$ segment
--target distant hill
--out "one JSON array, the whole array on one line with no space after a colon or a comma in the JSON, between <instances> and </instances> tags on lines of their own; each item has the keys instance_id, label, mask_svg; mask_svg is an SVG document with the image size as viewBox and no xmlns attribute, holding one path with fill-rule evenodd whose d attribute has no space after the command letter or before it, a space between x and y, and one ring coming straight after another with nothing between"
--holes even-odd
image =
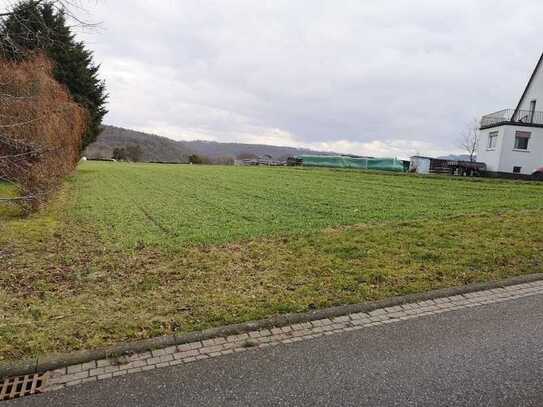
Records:
<instances>
[{"instance_id":1,"label":"distant hill","mask_svg":"<svg viewBox=\"0 0 543 407\"><path fill-rule=\"evenodd\" d=\"M142 150L142 161L148 162L152 161L182 163L187 163L189 155L193 153L187 150L184 146L173 140L167 138L112 126L103 126L104 128L97 140L86 148L83 155L90 159L108 159L112 158L114 148L120 148L132 145L139 145Z\"/></svg>"},{"instance_id":2,"label":"distant hill","mask_svg":"<svg viewBox=\"0 0 543 407\"><path fill-rule=\"evenodd\" d=\"M269 155L274 159L285 159L290 156L305 154L323 154L328 155L333 153L316 151L291 147L268 145L233 143L222 143L211 141L177 141L155 135L117 127L106 125L96 141L87 147L83 155L90 159L108 159L112 157L113 149L134 145L139 145L143 151L143 161L176 162L188 162L188 158L192 153L209 158L213 162L224 162L225 157L233 159L242 156L254 156Z\"/></svg>"},{"instance_id":3,"label":"distant hill","mask_svg":"<svg viewBox=\"0 0 543 407\"><path fill-rule=\"evenodd\" d=\"M241 155L254 156L268 155L275 159L286 159L287 157L305 154L332 154L329 152L319 152L307 149L303 149L291 147L269 145L234 143L224 143L209 141L195 140L197 141L179 141L178 143L182 145L188 150L194 151L197 154L206 156L212 160L220 157L229 156L235 158Z\"/></svg>"}]
</instances>

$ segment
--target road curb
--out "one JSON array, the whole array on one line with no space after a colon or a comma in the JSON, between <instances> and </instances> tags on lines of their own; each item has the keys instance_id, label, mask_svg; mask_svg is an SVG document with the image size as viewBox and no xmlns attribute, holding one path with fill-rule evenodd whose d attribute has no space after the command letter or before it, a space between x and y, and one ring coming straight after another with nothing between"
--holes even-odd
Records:
<instances>
[{"instance_id":1,"label":"road curb","mask_svg":"<svg viewBox=\"0 0 543 407\"><path fill-rule=\"evenodd\" d=\"M543 273L539 273L509 278L503 280L435 290L421 293L392 297L383 300L354 304L338 306L308 312L279 315L264 319L209 329L181 335L170 335L123 343L109 347L93 350L85 350L60 354L48 354L28 359L0 363L0 378L38 373L101 359L113 358L125 355L159 349L175 345L180 345L220 337L245 333L257 330L283 326L363 312L367 313L374 310L404 304L463 294L543 280Z\"/></svg>"}]
</instances>

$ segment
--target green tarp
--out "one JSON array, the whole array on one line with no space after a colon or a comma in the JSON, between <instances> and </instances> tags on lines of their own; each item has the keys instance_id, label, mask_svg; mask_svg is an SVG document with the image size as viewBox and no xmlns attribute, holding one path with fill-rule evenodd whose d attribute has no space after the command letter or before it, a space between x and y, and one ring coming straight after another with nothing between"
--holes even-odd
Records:
<instances>
[{"instance_id":1,"label":"green tarp","mask_svg":"<svg viewBox=\"0 0 543 407\"><path fill-rule=\"evenodd\" d=\"M366 169L387 171L404 172L403 162L395 158L354 158L346 156L335 156L313 155L301 155L296 157L303 160L303 165L306 166L322 167L341 168Z\"/></svg>"}]
</instances>

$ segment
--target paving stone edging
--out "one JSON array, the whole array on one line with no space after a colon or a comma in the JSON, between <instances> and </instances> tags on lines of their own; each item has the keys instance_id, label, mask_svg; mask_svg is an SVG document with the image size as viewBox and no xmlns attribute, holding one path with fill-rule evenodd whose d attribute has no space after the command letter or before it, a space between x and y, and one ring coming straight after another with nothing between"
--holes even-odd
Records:
<instances>
[{"instance_id":1,"label":"paving stone edging","mask_svg":"<svg viewBox=\"0 0 543 407\"><path fill-rule=\"evenodd\" d=\"M237 324L184 334L179 336L171 335L124 343L101 349L79 351L61 354L48 354L25 360L4 362L0 363L0 378L38 373L84 363L139 353L216 338L242 334L254 331L320 320L358 313L366 313L379 309L417 302L487 290L543 280L543 273L508 278L503 280L435 290L426 292L388 298L383 300L354 304L338 306L302 313L283 314L260 320Z\"/></svg>"},{"instance_id":2,"label":"paving stone edging","mask_svg":"<svg viewBox=\"0 0 543 407\"><path fill-rule=\"evenodd\" d=\"M49 392L80 384L90 383L130 374L194 363L205 360L247 351L258 351L272 346L286 345L330 335L345 333L428 316L434 316L442 313L499 303L537 295L543 295L543 280L484 290L376 309L367 313L362 312L327 318L267 329L262 329L235 335L225 336L199 341L108 359L101 359L48 371L45 386L42 391Z\"/></svg>"}]
</instances>

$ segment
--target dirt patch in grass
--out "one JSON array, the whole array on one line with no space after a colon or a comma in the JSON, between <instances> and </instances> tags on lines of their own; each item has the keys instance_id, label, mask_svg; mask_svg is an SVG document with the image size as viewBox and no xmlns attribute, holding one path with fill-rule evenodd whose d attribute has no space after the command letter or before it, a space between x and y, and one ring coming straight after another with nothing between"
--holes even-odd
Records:
<instances>
[{"instance_id":1,"label":"dirt patch in grass","mask_svg":"<svg viewBox=\"0 0 543 407\"><path fill-rule=\"evenodd\" d=\"M296 312L335 305L380 299L386 297L543 271L543 218L541 210L523 210L484 214L460 215L428 220L398 221L330 228L314 232L254 239L224 244L181 246L176 250L162 250L144 245L131 249L112 244L94 229L65 215L72 195L65 191L47 211L30 218L0 224L0 358L14 359L51 351L60 352L99 347L119 342L251 320L286 312Z\"/></svg>"}]
</instances>

